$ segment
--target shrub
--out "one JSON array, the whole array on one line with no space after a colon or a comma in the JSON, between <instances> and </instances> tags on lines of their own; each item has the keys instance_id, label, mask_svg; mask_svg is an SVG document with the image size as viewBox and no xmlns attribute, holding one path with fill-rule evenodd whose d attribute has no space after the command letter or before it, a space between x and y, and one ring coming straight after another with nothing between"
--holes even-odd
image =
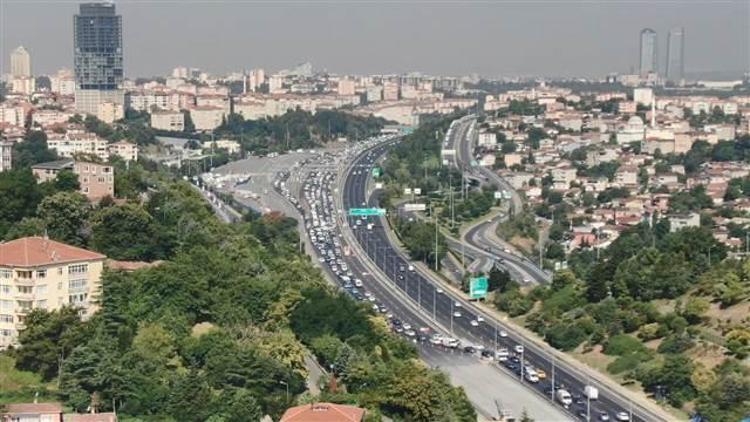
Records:
<instances>
[{"instance_id":1,"label":"shrub","mask_svg":"<svg viewBox=\"0 0 750 422\"><path fill-rule=\"evenodd\" d=\"M637 339L629 335L619 334L609 338L609 339L605 345L603 352L608 355L619 355L621 356L637 352L644 352L646 349L644 345Z\"/></svg>"}]
</instances>

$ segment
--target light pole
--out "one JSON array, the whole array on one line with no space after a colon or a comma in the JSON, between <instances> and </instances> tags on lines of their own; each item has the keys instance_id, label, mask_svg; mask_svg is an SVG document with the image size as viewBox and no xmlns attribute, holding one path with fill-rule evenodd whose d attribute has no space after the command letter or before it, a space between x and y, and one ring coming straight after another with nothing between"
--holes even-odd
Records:
<instances>
[{"instance_id":1,"label":"light pole","mask_svg":"<svg viewBox=\"0 0 750 422\"><path fill-rule=\"evenodd\" d=\"M286 400L288 403L289 399L289 386L287 382L282 380L278 382L280 383L278 384L284 385L286 388Z\"/></svg>"},{"instance_id":2,"label":"light pole","mask_svg":"<svg viewBox=\"0 0 750 422\"><path fill-rule=\"evenodd\" d=\"M433 320L436 321L436 302L437 288L435 287L433 287Z\"/></svg>"}]
</instances>

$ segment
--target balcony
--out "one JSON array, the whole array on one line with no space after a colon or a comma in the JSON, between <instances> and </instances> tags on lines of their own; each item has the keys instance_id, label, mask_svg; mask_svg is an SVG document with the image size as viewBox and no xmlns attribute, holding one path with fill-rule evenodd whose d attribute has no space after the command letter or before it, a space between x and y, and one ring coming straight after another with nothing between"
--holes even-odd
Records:
<instances>
[{"instance_id":1,"label":"balcony","mask_svg":"<svg viewBox=\"0 0 750 422\"><path fill-rule=\"evenodd\" d=\"M14 284L17 286L27 286L31 287L35 285L35 280L32 278L14 278Z\"/></svg>"}]
</instances>

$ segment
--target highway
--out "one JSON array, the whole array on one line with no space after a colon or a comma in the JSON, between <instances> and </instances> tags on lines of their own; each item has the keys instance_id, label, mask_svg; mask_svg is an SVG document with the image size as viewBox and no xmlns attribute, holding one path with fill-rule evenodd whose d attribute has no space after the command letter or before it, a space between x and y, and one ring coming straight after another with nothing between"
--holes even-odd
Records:
<instances>
[{"instance_id":1,"label":"highway","mask_svg":"<svg viewBox=\"0 0 750 422\"><path fill-rule=\"evenodd\" d=\"M350 233L370 260L393 281L392 286L379 286L381 294L395 295L392 299L401 300L398 311L407 312L407 308L416 308L465 343L484 346L488 351L503 347L513 351L518 346L523 346L523 352L517 353L520 360L544 371L550 378L538 383L521 382L542 396L552 398L553 392L550 386L563 387L573 395L575 402L566 411L568 416L581 420L595 420L603 412L611 417L620 416L620 420L649 421L667 420L660 414L636 405L623 395L593 379L590 372L583 371L579 365L569 363L567 358L549 347L526 340L509 326L490 315L484 313L462 296L447 289L443 290L433 274L400 270L409 267L410 261L392 244L384 226L385 218L370 218L375 224L370 231L356 224L357 217L346 216L349 229L343 230ZM344 209L378 206L378 191L374 191L371 196L367 196L368 180L373 164L387 149L382 146L358 156L347 173L342 191L342 204ZM583 394L585 385L595 385L599 391L599 398L588 403ZM506 369L506 366L497 365L521 380L523 371L520 365ZM403 303L403 295L408 296L408 301Z\"/></svg>"}]
</instances>

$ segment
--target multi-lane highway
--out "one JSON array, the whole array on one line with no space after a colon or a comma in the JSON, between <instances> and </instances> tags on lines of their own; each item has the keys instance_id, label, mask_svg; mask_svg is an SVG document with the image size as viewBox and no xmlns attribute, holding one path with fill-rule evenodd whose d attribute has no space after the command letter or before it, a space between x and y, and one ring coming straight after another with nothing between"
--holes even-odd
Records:
<instances>
[{"instance_id":1,"label":"multi-lane highway","mask_svg":"<svg viewBox=\"0 0 750 422\"><path fill-rule=\"evenodd\" d=\"M405 312L415 308L423 315L443 327L454 336L469 344L484 346L488 350L504 349L513 352L510 359L499 365L541 396L553 398L555 389L565 389L571 393L573 402L566 411L569 416L584 420L616 418L620 420L647 421L665 420L661 414L632 403L627 397L594 379L590 373L563 359L559 353L547 347L525 339L501 321L481 311L462 296L447 289L443 290L433 275L409 270L411 263L392 243L384 225L385 218L372 219L363 223L361 217L346 217L350 234L369 259L370 265L375 265L393 281L393 285L379 286L382 294L393 295L393 299L400 301L400 311ZM365 206L378 207L378 191L368 197L368 180L373 164L387 149L384 145L359 155L347 173L342 191L342 208L346 210ZM524 371L532 368L543 372L548 376L540 382L523 381ZM583 393L587 385L595 386L599 392L599 399L588 401ZM369 229L365 228L367 223L375 223Z\"/></svg>"}]
</instances>

